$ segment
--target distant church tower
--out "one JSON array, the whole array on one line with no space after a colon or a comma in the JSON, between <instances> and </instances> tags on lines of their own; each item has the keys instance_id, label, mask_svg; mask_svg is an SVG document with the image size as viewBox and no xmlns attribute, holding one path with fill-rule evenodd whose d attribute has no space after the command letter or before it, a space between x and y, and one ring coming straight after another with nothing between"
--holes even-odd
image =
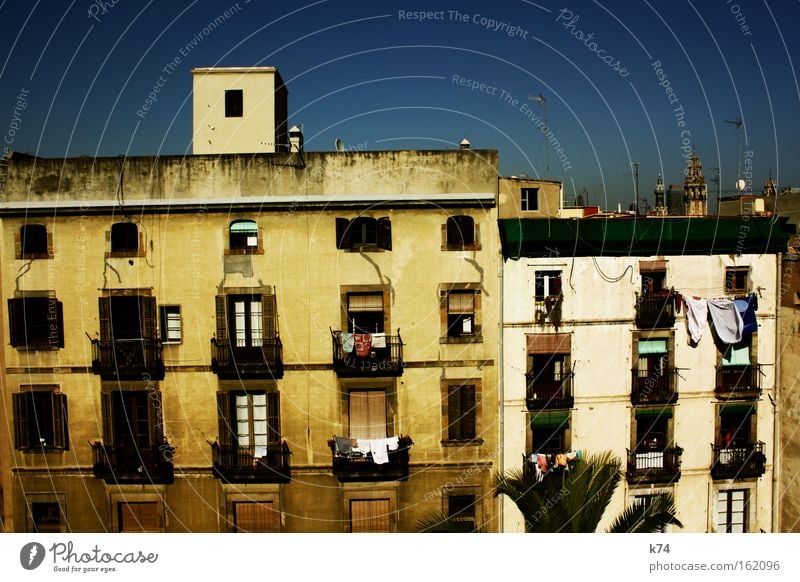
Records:
<instances>
[{"instance_id":1,"label":"distant church tower","mask_svg":"<svg viewBox=\"0 0 800 582\"><path fill-rule=\"evenodd\" d=\"M763 187L762 192L762 196L766 197L771 196L777 196L777 189L774 181L772 177L771 172Z\"/></svg>"},{"instance_id":2,"label":"distant church tower","mask_svg":"<svg viewBox=\"0 0 800 582\"><path fill-rule=\"evenodd\" d=\"M666 216L668 212L665 201L665 191L662 176L659 174L654 192L655 202L653 214L659 216Z\"/></svg>"},{"instance_id":3,"label":"distant church tower","mask_svg":"<svg viewBox=\"0 0 800 582\"><path fill-rule=\"evenodd\" d=\"M684 184L684 214L691 216L703 216L707 215L707 187L702 172L702 166L697 155L693 152L687 168L687 172Z\"/></svg>"}]
</instances>

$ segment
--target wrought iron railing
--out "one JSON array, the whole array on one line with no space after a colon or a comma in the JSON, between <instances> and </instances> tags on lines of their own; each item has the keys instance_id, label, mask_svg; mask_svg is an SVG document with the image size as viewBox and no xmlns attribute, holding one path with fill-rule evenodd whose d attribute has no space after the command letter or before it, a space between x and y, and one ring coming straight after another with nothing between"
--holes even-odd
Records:
<instances>
[{"instance_id":1,"label":"wrought iron railing","mask_svg":"<svg viewBox=\"0 0 800 582\"><path fill-rule=\"evenodd\" d=\"M666 404L673 403L678 399L677 382L677 371L673 368L667 368L658 373L644 369L633 368L632 373L631 403L635 405L644 404Z\"/></svg>"},{"instance_id":2,"label":"wrought iron railing","mask_svg":"<svg viewBox=\"0 0 800 582\"><path fill-rule=\"evenodd\" d=\"M677 481L680 477L680 473L682 449L678 447L671 447L658 451L649 451L645 450L633 451L628 450L626 477L629 483L660 483Z\"/></svg>"},{"instance_id":3,"label":"wrought iron railing","mask_svg":"<svg viewBox=\"0 0 800 582\"><path fill-rule=\"evenodd\" d=\"M403 372L403 342L398 330L397 335L370 335L371 346L359 348L357 342L353 341L351 346L349 341L344 340L345 333L340 331L331 331L332 343L333 367L339 377L347 377L401 376Z\"/></svg>"},{"instance_id":4,"label":"wrought iron railing","mask_svg":"<svg viewBox=\"0 0 800 582\"><path fill-rule=\"evenodd\" d=\"M133 339L118 339L112 340L92 339L92 366L93 372L100 375L105 379L117 379L160 380L164 378L164 368L162 354L163 349L161 341L157 339L137 338Z\"/></svg>"},{"instance_id":5,"label":"wrought iron railing","mask_svg":"<svg viewBox=\"0 0 800 582\"><path fill-rule=\"evenodd\" d=\"M279 337L262 339L260 345L252 346L238 346L229 340L211 339L212 361L212 369L220 378L251 378L270 377L274 379L283 378L282 344Z\"/></svg>"},{"instance_id":6,"label":"wrought iron railing","mask_svg":"<svg viewBox=\"0 0 800 582\"><path fill-rule=\"evenodd\" d=\"M542 374L537 374L531 371L526 374L527 389L526 394L526 402L528 410L560 409L572 407L574 402L572 386L573 373L560 374L555 378L544 378Z\"/></svg>"},{"instance_id":7,"label":"wrought iron railing","mask_svg":"<svg viewBox=\"0 0 800 582\"><path fill-rule=\"evenodd\" d=\"M668 328L673 326L675 322L676 316L675 295L671 293L664 294L644 295L637 295L636 305L635 307L636 313L635 320L637 327L646 329L663 328Z\"/></svg>"},{"instance_id":8,"label":"wrought iron railing","mask_svg":"<svg viewBox=\"0 0 800 582\"><path fill-rule=\"evenodd\" d=\"M236 446L223 446L216 442L211 444L213 469L214 476L222 480L233 483L251 482L262 483L281 483L290 481L290 451L286 441L261 447L255 446L244 447Z\"/></svg>"},{"instance_id":9,"label":"wrought iron railing","mask_svg":"<svg viewBox=\"0 0 800 582\"><path fill-rule=\"evenodd\" d=\"M133 446L113 445L106 445L100 442L91 443L93 451L93 470L95 477L103 479L109 483L139 483L170 484L174 481L173 461L175 450L166 440L161 445L142 448Z\"/></svg>"},{"instance_id":10,"label":"wrought iron railing","mask_svg":"<svg viewBox=\"0 0 800 582\"><path fill-rule=\"evenodd\" d=\"M766 465L765 446L763 442L757 442L738 445L724 445L720 444L712 445L713 455L713 463L711 471L713 479L734 479L757 478L764 474Z\"/></svg>"},{"instance_id":11,"label":"wrought iron railing","mask_svg":"<svg viewBox=\"0 0 800 582\"><path fill-rule=\"evenodd\" d=\"M743 366L720 366L717 370L715 394L721 398L735 398L739 397L746 398L757 398L761 391L761 372L760 365L747 365Z\"/></svg>"},{"instance_id":12,"label":"wrought iron railing","mask_svg":"<svg viewBox=\"0 0 800 582\"><path fill-rule=\"evenodd\" d=\"M388 458L386 462L378 463L372 453L363 454L349 451L341 446L342 441L350 440L335 436L327 442L332 450L332 469L334 474L341 482L364 481L391 481L406 480L409 475L409 452L413 442L409 436L398 436L398 449L386 451Z\"/></svg>"}]
</instances>

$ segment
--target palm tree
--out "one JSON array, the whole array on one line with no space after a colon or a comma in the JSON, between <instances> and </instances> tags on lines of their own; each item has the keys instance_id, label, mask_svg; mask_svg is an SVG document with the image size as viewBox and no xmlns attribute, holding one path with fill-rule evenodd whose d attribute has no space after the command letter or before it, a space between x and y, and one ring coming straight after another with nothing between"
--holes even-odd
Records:
<instances>
[{"instance_id":1,"label":"palm tree","mask_svg":"<svg viewBox=\"0 0 800 582\"><path fill-rule=\"evenodd\" d=\"M533 473L514 469L496 478L495 495L504 494L514 501L524 517L527 531L534 533L591 533L596 531L605 511L622 476L620 460L609 451L576 461L568 471L549 471L539 482ZM638 500L627 507L614 521L608 533L652 533L660 531L668 524L684 527L675 516L676 510L672 493L651 496L648 501Z\"/></svg>"}]
</instances>

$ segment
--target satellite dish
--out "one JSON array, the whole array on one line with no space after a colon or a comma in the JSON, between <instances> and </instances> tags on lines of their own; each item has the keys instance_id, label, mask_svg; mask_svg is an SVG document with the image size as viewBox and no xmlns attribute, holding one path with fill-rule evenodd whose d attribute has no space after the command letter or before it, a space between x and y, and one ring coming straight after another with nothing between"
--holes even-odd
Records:
<instances>
[{"instance_id":1,"label":"satellite dish","mask_svg":"<svg viewBox=\"0 0 800 582\"><path fill-rule=\"evenodd\" d=\"M341 139L337 138L336 137L335 144L335 148L337 152L344 152L346 148L344 143Z\"/></svg>"},{"instance_id":2,"label":"satellite dish","mask_svg":"<svg viewBox=\"0 0 800 582\"><path fill-rule=\"evenodd\" d=\"M735 186L736 186L737 191L741 192L745 189L746 185L746 184L745 180L740 178L736 182Z\"/></svg>"}]
</instances>

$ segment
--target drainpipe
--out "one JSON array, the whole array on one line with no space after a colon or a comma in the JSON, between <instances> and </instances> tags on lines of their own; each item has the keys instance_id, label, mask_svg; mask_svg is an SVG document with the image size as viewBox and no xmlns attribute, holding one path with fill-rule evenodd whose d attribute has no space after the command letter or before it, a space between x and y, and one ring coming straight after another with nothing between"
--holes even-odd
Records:
<instances>
[{"instance_id":1,"label":"drainpipe","mask_svg":"<svg viewBox=\"0 0 800 582\"><path fill-rule=\"evenodd\" d=\"M781 377L781 346L780 342L781 332L781 298L782 254L777 252L776 295L775 340L775 354L776 354L774 371L775 375L773 411L774 418L773 431L773 466L772 489L772 533L780 531L780 513L781 507L779 491L780 484L779 480L780 474L780 407L781 397L780 393Z\"/></svg>"},{"instance_id":2,"label":"drainpipe","mask_svg":"<svg viewBox=\"0 0 800 582\"><path fill-rule=\"evenodd\" d=\"M498 433L499 450L498 463L499 471L504 472L504 447L505 443L504 430L504 411L505 407L504 390L504 260L501 246L500 251L499 274L499 324L498 355L498 390L499 412L498 423L499 435ZM502 497L499 501L499 512L500 534L505 532L504 510L503 509L505 500Z\"/></svg>"}]
</instances>

